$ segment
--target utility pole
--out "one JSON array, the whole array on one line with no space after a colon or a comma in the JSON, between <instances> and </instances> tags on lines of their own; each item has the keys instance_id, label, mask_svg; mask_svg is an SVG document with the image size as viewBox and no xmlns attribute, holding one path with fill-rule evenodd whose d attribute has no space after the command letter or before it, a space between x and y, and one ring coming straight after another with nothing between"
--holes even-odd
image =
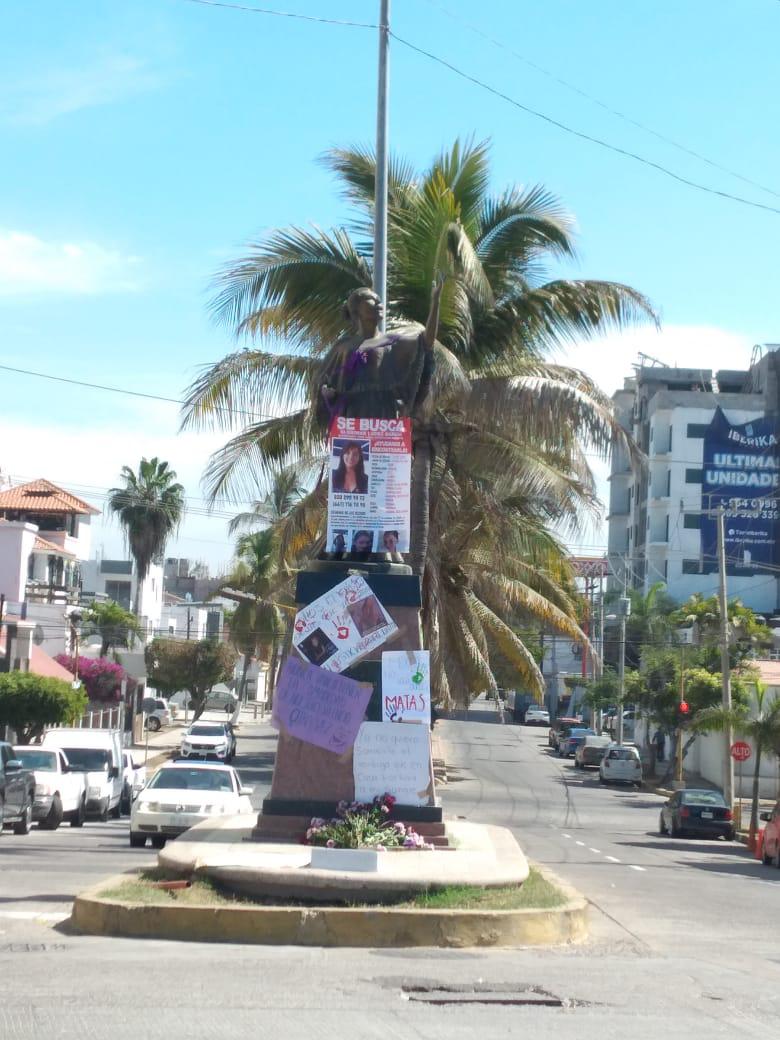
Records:
<instances>
[{"instance_id":1,"label":"utility pole","mask_svg":"<svg viewBox=\"0 0 780 1040\"><path fill-rule=\"evenodd\" d=\"M625 593L618 601L618 613L620 620L620 646L619 669L619 701L618 705L616 739L618 744L622 746L624 733L624 722L623 718L625 691L625 668L626 630L627 620L630 615L631 601Z\"/></svg>"},{"instance_id":2,"label":"utility pole","mask_svg":"<svg viewBox=\"0 0 780 1040\"><path fill-rule=\"evenodd\" d=\"M374 230L374 247L373 288L383 303L386 311L388 306L387 295L387 220L388 198L388 96L390 0L380 0L377 112ZM383 316L379 331L385 331L385 320Z\"/></svg>"},{"instance_id":3,"label":"utility pole","mask_svg":"<svg viewBox=\"0 0 780 1040\"><path fill-rule=\"evenodd\" d=\"M684 788L683 761L683 737L682 720L678 717L677 721L675 743L675 786L679 783L679 789ZM680 682L679 705L685 704L685 682L684 678L685 658L685 644L680 644Z\"/></svg>"},{"instance_id":4,"label":"utility pole","mask_svg":"<svg viewBox=\"0 0 780 1040\"><path fill-rule=\"evenodd\" d=\"M188 606L187 617L187 631L186 638L188 642L191 637L191 625L192 617L190 608Z\"/></svg>"},{"instance_id":5,"label":"utility pole","mask_svg":"<svg viewBox=\"0 0 780 1040\"><path fill-rule=\"evenodd\" d=\"M725 506L719 505L717 513L717 537L719 581L720 645L723 692L722 703L724 712L731 712L732 706L729 652L729 634L725 540ZM725 727L724 742L723 795L728 807L733 811L734 795L734 769L730 749L733 742L733 729L730 723Z\"/></svg>"}]
</instances>

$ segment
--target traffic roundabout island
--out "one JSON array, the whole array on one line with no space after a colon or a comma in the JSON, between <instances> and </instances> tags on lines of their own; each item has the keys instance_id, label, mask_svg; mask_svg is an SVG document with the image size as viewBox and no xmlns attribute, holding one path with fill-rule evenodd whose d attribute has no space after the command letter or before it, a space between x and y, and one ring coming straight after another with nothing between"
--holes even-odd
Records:
<instances>
[{"instance_id":1,"label":"traffic roundabout island","mask_svg":"<svg viewBox=\"0 0 780 1040\"><path fill-rule=\"evenodd\" d=\"M252 840L252 825L244 815L201 823L170 843L157 856L164 877L194 884L187 899L178 898L180 889L149 902L137 874L116 875L76 897L71 918L72 926L85 933L180 940L318 946L387 947L456 947L550 945L581 941L587 937L587 903L584 897L540 866L532 869L512 834L505 828L446 820L448 847L423 850L350 850ZM198 904L198 889L216 894Z\"/></svg>"}]
</instances>

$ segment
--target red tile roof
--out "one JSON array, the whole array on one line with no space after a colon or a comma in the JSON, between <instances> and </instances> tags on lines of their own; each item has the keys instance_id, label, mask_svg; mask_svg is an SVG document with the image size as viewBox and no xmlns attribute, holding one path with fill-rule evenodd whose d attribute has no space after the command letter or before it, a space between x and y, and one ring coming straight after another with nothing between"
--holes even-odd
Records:
<instances>
[{"instance_id":1,"label":"red tile roof","mask_svg":"<svg viewBox=\"0 0 780 1040\"><path fill-rule=\"evenodd\" d=\"M76 559L76 555L64 549L56 544L45 539L40 536L35 536L33 552L45 552L59 555L74 559Z\"/></svg>"},{"instance_id":2,"label":"red tile roof","mask_svg":"<svg viewBox=\"0 0 780 1040\"><path fill-rule=\"evenodd\" d=\"M28 483L16 486L4 491L0 491L0 511L23 510L41 513L51 512L56 513L73 513L87 515L98 515L100 511L76 496L45 479L40 479Z\"/></svg>"}]
</instances>

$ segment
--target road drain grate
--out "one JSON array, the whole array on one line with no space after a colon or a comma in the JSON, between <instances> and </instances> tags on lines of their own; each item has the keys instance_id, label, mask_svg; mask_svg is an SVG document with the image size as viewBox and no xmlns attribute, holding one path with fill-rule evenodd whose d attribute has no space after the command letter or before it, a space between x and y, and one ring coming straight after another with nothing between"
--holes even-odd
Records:
<instances>
[{"instance_id":1,"label":"road drain grate","mask_svg":"<svg viewBox=\"0 0 780 1040\"><path fill-rule=\"evenodd\" d=\"M11 942L12 943L0 944L0 953L31 953L57 951L61 951L67 949L66 945L62 944Z\"/></svg>"},{"instance_id":2,"label":"road drain grate","mask_svg":"<svg viewBox=\"0 0 780 1040\"><path fill-rule=\"evenodd\" d=\"M440 985L420 986L406 985L401 988L402 997L412 1002L424 1003L436 1006L486 1004L502 1006L521 1006L555 1008L569 1008L581 1006L584 1002L559 997L538 987L518 987L513 984L477 984L467 985Z\"/></svg>"}]
</instances>

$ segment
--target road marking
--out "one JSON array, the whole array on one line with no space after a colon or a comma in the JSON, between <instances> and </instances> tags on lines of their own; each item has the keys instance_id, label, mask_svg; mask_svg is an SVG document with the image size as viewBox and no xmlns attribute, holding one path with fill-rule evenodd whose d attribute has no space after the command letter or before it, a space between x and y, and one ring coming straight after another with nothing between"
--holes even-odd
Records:
<instances>
[{"instance_id":1,"label":"road marking","mask_svg":"<svg viewBox=\"0 0 780 1040\"><path fill-rule=\"evenodd\" d=\"M621 863L620 859L617 858L613 856L607 855L606 854L605 858L610 861L614 863Z\"/></svg>"},{"instance_id":2,"label":"road marking","mask_svg":"<svg viewBox=\"0 0 780 1040\"><path fill-rule=\"evenodd\" d=\"M31 911L6 911L0 913L0 919L34 921L39 921L49 923L60 923L66 920L70 917L70 913L51 913Z\"/></svg>"},{"instance_id":3,"label":"road marking","mask_svg":"<svg viewBox=\"0 0 780 1040\"><path fill-rule=\"evenodd\" d=\"M644 872L646 868L636 865L629 865L631 869L635 869L633 870Z\"/></svg>"},{"instance_id":4,"label":"road marking","mask_svg":"<svg viewBox=\"0 0 780 1040\"><path fill-rule=\"evenodd\" d=\"M593 848L589 848L589 852L590 851L595 854L600 854L600 850Z\"/></svg>"},{"instance_id":5,"label":"road marking","mask_svg":"<svg viewBox=\"0 0 780 1040\"><path fill-rule=\"evenodd\" d=\"M585 847L585 843L582 841L577 840L576 843L578 846Z\"/></svg>"},{"instance_id":6,"label":"road marking","mask_svg":"<svg viewBox=\"0 0 780 1040\"><path fill-rule=\"evenodd\" d=\"M568 839L571 839L571 835L566 833L563 833L563 836Z\"/></svg>"}]
</instances>

